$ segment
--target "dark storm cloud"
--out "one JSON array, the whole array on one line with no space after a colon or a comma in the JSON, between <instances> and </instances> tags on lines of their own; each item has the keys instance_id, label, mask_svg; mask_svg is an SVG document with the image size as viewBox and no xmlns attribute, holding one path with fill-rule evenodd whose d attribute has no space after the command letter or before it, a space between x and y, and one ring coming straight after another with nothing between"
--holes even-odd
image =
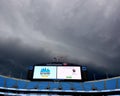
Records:
<instances>
[{"instance_id":1,"label":"dark storm cloud","mask_svg":"<svg viewBox=\"0 0 120 96\"><path fill-rule=\"evenodd\" d=\"M0 68L2 69L7 68L6 70L14 68L8 68L8 65L14 66L16 70L19 68L22 70L27 70L25 69L29 64L37 63L43 61L48 61L53 56L65 56L69 60L73 62L82 64L92 67L93 69L97 68L102 69L110 73L114 73L116 74L120 73L119 70L120 64L119 66L120 60L120 38L119 40L120 32L120 18L119 5L120 1L118 0L60 0L22 0L18 1L14 0L4 1L6 0L0 0L0 53L1 51L0 60ZM5 72L4 69L0 72Z\"/></svg>"},{"instance_id":2,"label":"dark storm cloud","mask_svg":"<svg viewBox=\"0 0 120 96\"><path fill-rule=\"evenodd\" d=\"M51 58L50 53L52 53L48 51L44 51L44 49L40 48L38 49L28 45L29 46L27 46L20 41L21 40L15 39L9 39L9 40L4 42L0 42L1 45L0 46L0 70L1 68L0 72L1 74L10 75L12 72L12 75L17 76L15 75L20 76L21 73L26 75L28 68L28 66L35 64L37 64L50 61Z\"/></svg>"}]
</instances>

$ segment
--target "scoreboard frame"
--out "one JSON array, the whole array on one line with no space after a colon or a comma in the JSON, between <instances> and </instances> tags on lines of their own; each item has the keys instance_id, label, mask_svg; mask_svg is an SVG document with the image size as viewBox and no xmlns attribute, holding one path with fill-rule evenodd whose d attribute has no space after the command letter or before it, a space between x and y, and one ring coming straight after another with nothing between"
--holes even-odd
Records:
<instances>
[{"instance_id":1,"label":"scoreboard frame","mask_svg":"<svg viewBox=\"0 0 120 96\"><path fill-rule=\"evenodd\" d=\"M27 79L33 81L86 81L87 79L87 74L85 73L87 73L87 69L86 68L86 72L82 72L84 71L81 69L83 69L81 65L67 63L63 63L53 62L55 63L51 63L37 64L33 65L31 69L30 67L30 71L28 68L28 72ZM43 67L47 66L45 67L51 67L49 66L53 67L57 67L55 68L62 67L67 68L68 67L72 67L70 68L75 67L77 68L78 66L80 69L80 74L79 72L80 77L79 78L75 77L78 79L70 78L66 79L68 78L57 78L57 75L56 77L56 78L51 78L53 77L49 78L33 78L36 65L37 66L41 66L41 69L43 65ZM57 72L55 73L57 74ZM85 77L86 76L86 79Z\"/></svg>"}]
</instances>

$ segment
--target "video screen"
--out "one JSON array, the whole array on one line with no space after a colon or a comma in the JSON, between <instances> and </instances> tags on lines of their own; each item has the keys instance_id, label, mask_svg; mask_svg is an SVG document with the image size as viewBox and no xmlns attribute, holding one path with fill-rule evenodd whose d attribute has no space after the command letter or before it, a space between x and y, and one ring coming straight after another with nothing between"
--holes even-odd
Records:
<instances>
[{"instance_id":1,"label":"video screen","mask_svg":"<svg viewBox=\"0 0 120 96\"><path fill-rule=\"evenodd\" d=\"M82 78L81 74L81 70L80 66L65 66L67 67L62 66L58 66L57 69L57 79L74 79L81 80Z\"/></svg>"},{"instance_id":2,"label":"video screen","mask_svg":"<svg viewBox=\"0 0 120 96\"><path fill-rule=\"evenodd\" d=\"M33 77L33 79L56 79L56 66L34 66Z\"/></svg>"},{"instance_id":3,"label":"video screen","mask_svg":"<svg viewBox=\"0 0 120 96\"><path fill-rule=\"evenodd\" d=\"M54 79L58 80L56 79L61 80L82 80L81 71L81 67L79 66L34 66L33 75L32 79L35 80L39 80L44 79L42 80L46 79L47 80Z\"/></svg>"}]
</instances>

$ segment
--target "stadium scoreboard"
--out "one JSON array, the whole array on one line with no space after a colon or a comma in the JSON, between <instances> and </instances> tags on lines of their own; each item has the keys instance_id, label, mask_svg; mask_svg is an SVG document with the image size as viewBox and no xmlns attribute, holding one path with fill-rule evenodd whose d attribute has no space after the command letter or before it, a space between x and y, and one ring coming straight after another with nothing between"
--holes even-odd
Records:
<instances>
[{"instance_id":1,"label":"stadium scoreboard","mask_svg":"<svg viewBox=\"0 0 120 96\"><path fill-rule=\"evenodd\" d=\"M33 79L76 79L81 80L82 79L81 76L81 68L78 66L34 66L33 75Z\"/></svg>"},{"instance_id":2,"label":"stadium scoreboard","mask_svg":"<svg viewBox=\"0 0 120 96\"><path fill-rule=\"evenodd\" d=\"M29 68L28 73L28 79L31 80L65 80L63 81L68 80L66 81L73 80L82 81L84 77L83 78L84 73L83 75L85 68L84 66L84 68L83 67L79 65L75 65L64 63L60 63L62 64L44 64L34 65ZM84 70L82 70L82 69L84 69Z\"/></svg>"}]
</instances>

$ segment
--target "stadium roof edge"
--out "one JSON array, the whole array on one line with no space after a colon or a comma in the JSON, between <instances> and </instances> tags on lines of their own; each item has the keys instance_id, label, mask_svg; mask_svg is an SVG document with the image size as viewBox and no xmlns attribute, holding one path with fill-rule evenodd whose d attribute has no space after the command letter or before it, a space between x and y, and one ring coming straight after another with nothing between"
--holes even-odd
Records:
<instances>
[{"instance_id":1,"label":"stadium roof edge","mask_svg":"<svg viewBox=\"0 0 120 96\"><path fill-rule=\"evenodd\" d=\"M14 79L16 80L20 80L28 82L30 82L30 80L23 79L19 78L16 78L8 76L0 75L1 77ZM86 81L84 82L95 82L108 80L120 78L120 76L116 76L118 77L114 77L105 79L98 80Z\"/></svg>"},{"instance_id":2,"label":"stadium roof edge","mask_svg":"<svg viewBox=\"0 0 120 96\"><path fill-rule=\"evenodd\" d=\"M31 80L29 80L18 78L8 76L0 75L1 77L14 79L15 80L20 80L28 82Z\"/></svg>"},{"instance_id":3,"label":"stadium roof edge","mask_svg":"<svg viewBox=\"0 0 120 96\"><path fill-rule=\"evenodd\" d=\"M120 78L120 76L116 76L118 77L114 77L102 79L98 80L86 81L84 82L94 82L103 81L115 79Z\"/></svg>"},{"instance_id":4,"label":"stadium roof edge","mask_svg":"<svg viewBox=\"0 0 120 96\"><path fill-rule=\"evenodd\" d=\"M43 62L41 63L33 64L33 66L36 65L41 65L45 64L43 65L47 64L45 65L50 64L57 64L55 65L60 64L64 64L65 63L69 65L77 65L81 66L83 65L74 63L66 62ZM32 65L31 64L31 66L32 66Z\"/></svg>"}]
</instances>

